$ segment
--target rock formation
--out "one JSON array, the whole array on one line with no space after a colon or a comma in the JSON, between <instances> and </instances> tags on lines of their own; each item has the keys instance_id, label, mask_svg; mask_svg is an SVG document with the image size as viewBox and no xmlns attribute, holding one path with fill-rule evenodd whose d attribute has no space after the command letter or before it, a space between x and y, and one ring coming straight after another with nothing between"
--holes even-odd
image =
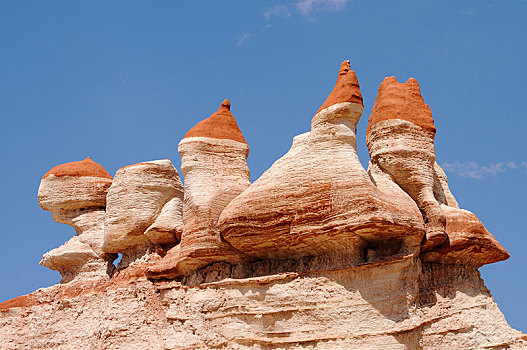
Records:
<instances>
[{"instance_id":1,"label":"rock formation","mask_svg":"<svg viewBox=\"0 0 527 350\"><path fill-rule=\"evenodd\" d=\"M255 258L298 258L308 256L342 256L344 264L356 264L385 255L412 254L418 253L423 233L423 224L419 212L413 203L400 202L398 198L382 192L373 184L359 161L356 150L356 125L363 111L362 98L355 72L350 69L349 61L344 61L341 66L334 89L312 119L310 132L296 137L289 152L276 162L256 181L224 209L219 221L223 238L237 249Z\"/></svg>"},{"instance_id":2,"label":"rock formation","mask_svg":"<svg viewBox=\"0 0 527 350\"><path fill-rule=\"evenodd\" d=\"M382 82L369 121L367 136L367 142L372 162L377 164L392 177L395 181L417 204L423 215L426 233L426 239L422 250L428 250L443 243L446 238L445 228L446 220L439 205L435 199L433 194L435 156L434 141L436 129L433 122L432 113L429 107L422 99L418 82L412 78L400 85L394 77L389 77Z\"/></svg>"},{"instance_id":3,"label":"rock formation","mask_svg":"<svg viewBox=\"0 0 527 350\"><path fill-rule=\"evenodd\" d=\"M447 241L439 247L422 254L421 258L425 261L448 263L458 263L470 264L478 267L483 265L505 260L509 258L509 254L485 227L476 215L467 210L460 209L455 198L451 193L449 189L446 175L441 167L436 163L434 169L435 173L434 194L446 218L446 223Z\"/></svg>"},{"instance_id":4,"label":"rock formation","mask_svg":"<svg viewBox=\"0 0 527 350\"><path fill-rule=\"evenodd\" d=\"M89 157L82 161L68 163L56 166L47 172L42 179L38 192L38 200L42 209L49 211L55 221L73 226L76 231L76 235L60 247L45 254L40 264L53 270L57 271L61 274L63 283L69 282L77 278L93 278L108 277L114 266L110 263L115 259L115 255L103 253L102 248L103 230L106 202L106 194L112 182L112 178L101 165L96 163Z\"/></svg>"},{"instance_id":5,"label":"rock formation","mask_svg":"<svg viewBox=\"0 0 527 350\"><path fill-rule=\"evenodd\" d=\"M249 148L230 110L230 103L226 98L215 113L189 130L177 147L182 159L182 170L185 180L185 189L183 219L184 227L180 245L170 250L161 263L151 269L150 276L155 278L187 275L197 269L217 261L222 261L234 263L243 260L244 256L221 239L217 222L220 214L230 201L250 185L250 175L246 160L249 152Z\"/></svg>"},{"instance_id":6,"label":"rock formation","mask_svg":"<svg viewBox=\"0 0 527 350\"><path fill-rule=\"evenodd\" d=\"M109 253L122 253L124 262L138 258L159 245L174 245L180 240L183 227L182 215L183 197L183 187L177 171L168 159L153 161L149 161L123 167L118 170L113 182L108 191L103 250Z\"/></svg>"},{"instance_id":7,"label":"rock formation","mask_svg":"<svg viewBox=\"0 0 527 350\"><path fill-rule=\"evenodd\" d=\"M423 259L427 261L456 262L462 261L466 264L478 266L507 259L509 255L506 251L485 228L476 216L468 211L459 209L458 203L450 191L445 173L436 162L434 139L436 131L431 110L422 98L418 82L411 77L406 83L399 83L395 77L388 77L382 82L369 120L367 135L367 142L371 158L369 173L375 183L379 186L388 187L399 193L400 198L406 197L398 188L404 190L415 202L421 211L425 223L426 235L422 248Z\"/></svg>"},{"instance_id":8,"label":"rock formation","mask_svg":"<svg viewBox=\"0 0 527 350\"><path fill-rule=\"evenodd\" d=\"M381 83L366 136L371 158L367 173L361 166L356 151L356 125L364 109L356 75L346 60L342 65L334 89L311 121L311 131L295 137L291 149L271 166L257 181L250 185L247 158L249 149L225 100L218 111L192 128L179 145L185 182L184 189L170 160L145 162L119 169L113 180L101 166L88 159L55 167L43 177L39 191L39 203L57 221L73 225L79 234L59 248L45 254L42 264L62 273L63 283L0 303L0 349L304 349L527 349L527 336L509 326L479 275L478 266L506 259L509 255L473 213L461 209L448 187L447 177L435 160L434 138L435 129L430 108L425 104L415 79L401 85L392 77ZM118 269L111 273L115 252L124 254Z\"/></svg>"}]
</instances>

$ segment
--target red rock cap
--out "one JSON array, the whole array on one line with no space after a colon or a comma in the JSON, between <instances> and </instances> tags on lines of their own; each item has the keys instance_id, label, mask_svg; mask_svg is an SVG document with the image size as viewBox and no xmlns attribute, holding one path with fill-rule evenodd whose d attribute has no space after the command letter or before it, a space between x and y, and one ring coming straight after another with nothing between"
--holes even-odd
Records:
<instances>
[{"instance_id":1,"label":"red rock cap","mask_svg":"<svg viewBox=\"0 0 527 350\"><path fill-rule=\"evenodd\" d=\"M86 176L91 177L98 177L112 179L109 173L99 164L95 162L89 157L81 161L71 162L59 165L54 167L46 173L43 177L44 179L50 175L59 176L73 176L82 177Z\"/></svg>"},{"instance_id":2,"label":"red rock cap","mask_svg":"<svg viewBox=\"0 0 527 350\"><path fill-rule=\"evenodd\" d=\"M323 104L315 114L326 108L338 103L347 102L357 103L363 105L363 101L358 80L356 74L350 67L350 60L345 60L341 64L336 83L332 91Z\"/></svg>"},{"instance_id":3,"label":"red rock cap","mask_svg":"<svg viewBox=\"0 0 527 350\"><path fill-rule=\"evenodd\" d=\"M217 112L213 113L210 117L201 121L188 131L184 138L195 137L205 137L219 139L230 139L247 144L242 134L234 117L230 111L230 103L228 99L225 99L220 106Z\"/></svg>"},{"instance_id":4,"label":"red rock cap","mask_svg":"<svg viewBox=\"0 0 527 350\"><path fill-rule=\"evenodd\" d=\"M392 119L400 119L408 121L420 127L425 130L435 134L436 130L430 107L424 101L420 91L419 83L413 78L408 79L406 83L399 83L394 76L385 78L379 87L377 96L369 119L368 132L371 126L382 121Z\"/></svg>"}]
</instances>

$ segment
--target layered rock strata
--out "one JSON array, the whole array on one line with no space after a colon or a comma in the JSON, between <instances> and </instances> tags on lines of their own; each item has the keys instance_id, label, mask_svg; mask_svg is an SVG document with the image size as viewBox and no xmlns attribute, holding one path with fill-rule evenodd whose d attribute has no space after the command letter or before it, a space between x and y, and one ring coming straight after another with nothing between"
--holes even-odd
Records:
<instances>
[{"instance_id":1,"label":"layered rock strata","mask_svg":"<svg viewBox=\"0 0 527 350\"><path fill-rule=\"evenodd\" d=\"M426 263L419 264L417 256L332 271L288 272L257 276L235 277L244 273L239 267L218 263L196 272L204 282L193 287L174 281L153 283L143 277L127 281L115 277L105 283L55 286L0 304L0 348L7 350L22 349L219 349L375 349L425 350L446 349L526 349L527 337L509 326L474 267Z\"/></svg>"},{"instance_id":2,"label":"layered rock strata","mask_svg":"<svg viewBox=\"0 0 527 350\"><path fill-rule=\"evenodd\" d=\"M102 251L103 231L106 202L106 194L112 182L112 178L101 165L88 158L82 161L68 163L57 166L48 171L41 180L38 192L39 205L45 210L50 211L53 219L57 222L67 224L75 228L76 235L60 247L52 250L44 255L40 264L60 273L62 277L62 284L80 278L108 278L113 268L112 262L116 257L112 254L107 254Z\"/></svg>"},{"instance_id":3,"label":"layered rock strata","mask_svg":"<svg viewBox=\"0 0 527 350\"><path fill-rule=\"evenodd\" d=\"M382 82L370 117L367 133L367 143L370 153L371 161L387 172L404 191L409 194L417 204L424 218L426 233L423 250L428 250L443 243L446 239L445 225L446 219L434 196L434 174L435 154L434 141L436 130L433 122L432 113L429 107L422 98L418 82L411 77L406 83L400 84L395 77L388 77Z\"/></svg>"},{"instance_id":4,"label":"layered rock strata","mask_svg":"<svg viewBox=\"0 0 527 350\"><path fill-rule=\"evenodd\" d=\"M423 101L416 80L401 84L389 77L380 87L366 135L371 158L367 173L360 165L356 151L356 126L363 109L358 79L346 60L342 65L334 89L312 120L310 132L295 137L291 149L250 186L246 159L249 149L225 100L217 112L191 129L179 145L186 188L169 160L147 162L121 168L113 180L101 166L88 159L55 167L43 177L39 191L39 204L57 220L76 228L77 236L44 256L42 264L61 272L63 283L0 303L0 349L316 349L527 349L527 336L509 326L480 277L478 266L506 259L508 254L473 213L461 209L449 188L446 175L435 160L433 119L429 108ZM112 272L111 262L117 252L124 254L118 268Z\"/></svg>"},{"instance_id":5,"label":"layered rock strata","mask_svg":"<svg viewBox=\"0 0 527 350\"><path fill-rule=\"evenodd\" d=\"M506 250L485 227L475 214L467 210L460 209L456 200L449 190L446 175L441 167L436 163L434 168L435 174L434 194L446 218L446 231L448 236L446 242L440 246L430 251L423 253L421 258L425 261L459 264L461 262L479 267L480 266L505 260L509 258L509 254Z\"/></svg>"},{"instance_id":6,"label":"layered rock strata","mask_svg":"<svg viewBox=\"0 0 527 350\"><path fill-rule=\"evenodd\" d=\"M460 209L456 200L449 189L446 175L436 161L434 139L436 131L431 111L422 98L418 82L411 77L406 83L399 83L393 76L382 81L369 121L367 136L367 142L371 159L368 171L373 181L381 188L408 202L411 198L418 206L425 222L426 238L423 242L423 258L427 261L454 262L462 261L467 264L478 266L507 259L509 255L488 231L473 213Z\"/></svg>"},{"instance_id":7,"label":"layered rock strata","mask_svg":"<svg viewBox=\"0 0 527 350\"><path fill-rule=\"evenodd\" d=\"M124 262L138 258L159 246L171 246L179 242L183 228L182 212L183 204L183 187L177 171L169 159L160 160L144 162L120 168L117 172L113 182L108 191L107 200L107 209L104 230L104 241L103 250L110 253L122 253Z\"/></svg>"},{"instance_id":8,"label":"layered rock strata","mask_svg":"<svg viewBox=\"0 0 527 350\"><path fill-rule=\"evenodd\" d=\"M247 188L250 183L250 175L247 163L249 148L230 110L230 102L225 99L216 112L189 130L177 147L182 159L182 171L185 181L183 220L184 227L180 245L171 249L161 263L152 268L149 275L154 278L165 278L186 275L195 270L216 261L237 262L245 259L244 255L237 251L221 239L217 221L220 214L230 201Z\"/></svg>"},{"instance_id":9,"label":"layered rock strata","mask_svg":"<svg viewBox=\"0 0 527 350\"><path fill-rule=\"evenodd\" d=\"M229 204L222 213L219 222L223 238L237 249L255 258L298 258L306 256L347 256L337 261L353 265L377 258L402 254L413 254L418 252L424 229L420 213L412 202L400 201L398 197L380 191L371 181L359 161L356 150L356 126L363 110L362 98L355 72L350 69L349 61L344 61L341 66L334 89L311 121L311 132L295 137L291 149L246 190Z\"/></svg>"}]
</instances>

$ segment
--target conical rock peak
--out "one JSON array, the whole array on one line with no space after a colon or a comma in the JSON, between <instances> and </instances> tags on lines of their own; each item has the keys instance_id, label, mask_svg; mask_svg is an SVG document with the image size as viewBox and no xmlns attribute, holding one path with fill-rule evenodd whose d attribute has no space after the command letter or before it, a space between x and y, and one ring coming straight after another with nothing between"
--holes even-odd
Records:
<instances>
[{"instance_id":1,"label":"conical rock peak","mask_svg":"<svg viewBox=\"0 0 527 350\"><path fill-rule=\"evenodd\" d=\"M247 144L235 119L230 110L231 105L229 100L225 99L220 106L217 112L213 113L210 117L201 121L188 131L184 138L198 137L202 137L218 139L229 139Z\"/></svg>"}]
</instances>

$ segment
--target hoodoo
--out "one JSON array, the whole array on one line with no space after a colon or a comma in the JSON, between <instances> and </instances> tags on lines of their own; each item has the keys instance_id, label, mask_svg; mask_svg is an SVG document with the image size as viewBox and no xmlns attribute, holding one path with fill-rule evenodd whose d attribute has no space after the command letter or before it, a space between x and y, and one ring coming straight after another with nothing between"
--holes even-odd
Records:
<instances>
[{"instance_id":1,"label":"hoodoo","mask_svg":"<svg viewBox=\"0 0 527 350\"><path fill-rule=\"evenodd\" d=\"M187 275L199 268L217 261L235 263L244 260L245 256L221 239L217 221L220 214L230 201L247 188L250 183L250 175L247 163L249 148L230 110L230 102L226 98L216 112L190 129L179 144L178 149L182 159L182 170L185 181L185 187L183 213L183 231L180 244L170 250L161 262L150 269L149 276L153 278L163 278Z\"/></svg>"},{"instance_id":2,"label":"hoodoo","mask_svg":"<svg viewBox=\"0 0 527 350\"><path fill-rule=\"evenodd\" d=\"M0 303L0 349L10 349L257 349L509 349L527 349L527 336L510 327L480 277L479 266L507 259L509 255L472 212L461 209L449 188L446 175L436 161L434 141L436 131L430 107L424 102L416 79L401 84L392 76L382 82L366 130L370 161L367 172L360 164L356 147L356 126L364 110L358 78L347 60L342 62L334 89L312 118L310 131L294 137L291 148L251 185L247 160L249 149L226 99L215 113L195 125L178 144L184 185L170 160L148 161L120 168L113 178L91 159L57 166L44 175L39 190L39 204L58 221L74 226L78 234L62 246L45 254L41 264L62 273L62 283ZM123 258L115 270L111 262L119 252Z\"/></svg>"},{"instance_id":3,"label":"hoodoo","mask_svg":"<svg viewBox=\"0 0 527 350\"><path fill-rule=\"evenodd\" d=\"M411 77L406 83L399 83L395 77L387 77L381 84L369 121L367 136L367 142L371 158L369 173L373 180L381 186L392 188L400 187L415 201L423 216L427 238L423 241L422 256L425 261L460 262L477 266L507 259L509 255L506 251L485 228L473 213L460 209L457 202L448 187L447 177L436 161L434 141L436 131L430 107L425 103L421 95L418 82Z\"/></svg>"},{"instance_id":4,"label":"hoodoo","mask_svg":"<svg viewBox=\"0 0 527 350\"><path fill-rule=\"evenodd\" d=\"M386 195L373 184L359 161L356 150L356 126L363 110L362 98L357 78L348 61L344 61L340 68L335 87L311 121L311 132L295 137L291 149L246 190L227 206L220 217L220 226L223 238L237 249L255 258L283 259L320 256L325 264L326 256L339 256L331 262L348 266L363 263L369 259L381 259L384 255L393 256L418 253L424 225L417 209L412 203L394 201L395 197Z\"/></svg>"},{"instance_id":5,"label":"hoodoo","mask_svg":"<svg viewBox=\"0 0 527 350\"><path fill-rule=\"evenodd\" d=\"M183 187L177 171L168 159L149 161L123 167L118 170L107 196L107 210L104 231L104 241L103 250L110 253L123 253L123 262L128 263L132 260L140 258L149 251L153 251L159 245L175 245L181 237L182 229L182 217Z\"/></svg>"},{"instance_id":6,"label":"hoodoo","mask_svg":"<svg viewBox=\"0 0 527 350\"><path fill-rule=\"evenodd\" d=\"M103 229L106 203L106 194L112 182L112 178L103 167L89 157L84 160L62 164L51 169L42 178L38 192L38 200L42 209L49 211L56 222L67 224L74 227L76 231L76 235L60 247L46 253L39 264L61 273L63 283L78 279L87 279L104 277L108 278L113 268L111 262L115 259L115 255L102 252Z\"/></svg>"},{"instance_id":7,"label":"hoodoo","mask_svg":"<svg viewBox=\"0 0 527 350\"><path fill-rule=\"evenodd\" d=\"M435 158L434 140L436 130L434 125L431 111L422 98L418 82L411 77L406 83L399 83L394 76L384 79L381 85L370 117L367 135L367 141L372 162L377 164L391 175L402 189L411 196L418 206L424 218L426 234L423 250L428 250L443 243L446 239L445 227L446 223L444 215L434 197L433 190L434 178L433 178Z\"/></svg>"}]
</instances>

